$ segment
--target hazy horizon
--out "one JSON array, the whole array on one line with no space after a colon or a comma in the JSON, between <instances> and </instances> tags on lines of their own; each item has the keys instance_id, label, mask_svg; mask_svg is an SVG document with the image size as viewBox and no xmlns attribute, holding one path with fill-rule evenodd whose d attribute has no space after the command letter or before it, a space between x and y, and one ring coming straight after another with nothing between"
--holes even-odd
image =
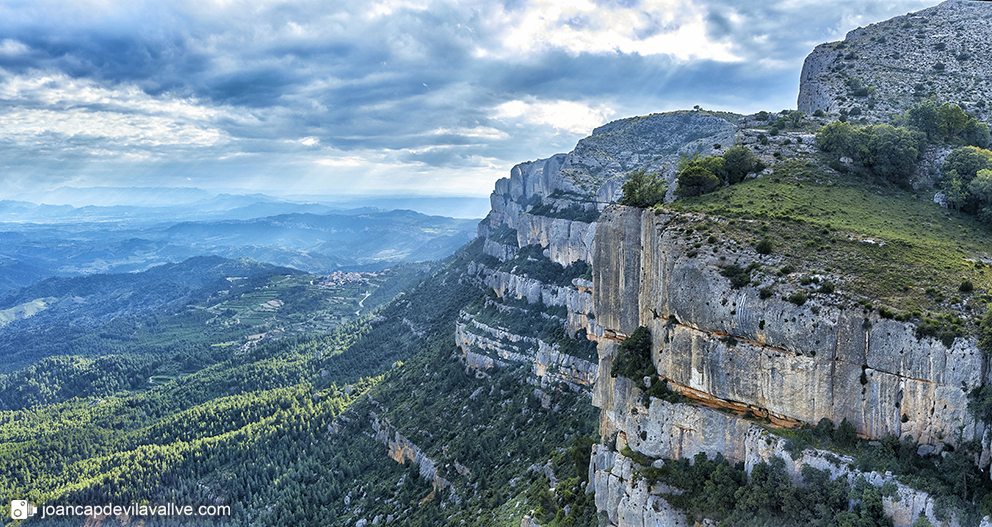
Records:
<instances>
[{"instance_id":1,"label":"hazy horizon","mask_svg":"<svg viewBox=\"0 0 992 527\"><path fill-rule=\"evenodd\" d=\"M248 207L252 204L277 203L305 205L312 204L324 205L343 211L364 208L377 208L383 210L410 210L424 214L464 219L481 219L489 212L489 199L476 196L435 196L424 194L404 194L292 195L276 196L244 189L221 189L213 191L191 187L74 187L66 186L49 191L26 192L5 197L0 202L20 202L43 206L69 206L74 208L95 207L132 207L164 209L208 204L229 198L235 202L229 208ZM0 214L0 223L12 220ZM214 203L216 208L223 208L220 203Z\"/></svg>"}]
</instances>

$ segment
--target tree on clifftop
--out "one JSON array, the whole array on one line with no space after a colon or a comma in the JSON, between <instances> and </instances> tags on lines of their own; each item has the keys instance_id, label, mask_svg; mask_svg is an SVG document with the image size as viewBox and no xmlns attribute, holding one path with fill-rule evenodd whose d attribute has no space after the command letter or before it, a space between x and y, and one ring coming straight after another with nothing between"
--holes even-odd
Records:
<instances>
[{"instance_id":1,"label":"tree on clifftop","mask_svg":"<svg viewBox=\"0 0 992 527\"><path fill-rule=\"evenodd\" d=\"M678 180L678 186L675 192L678 196L684 198L697 196L711 192L720 184L720 179L707 169L700 165L692 165L681 171Z\"/></svg>"},{"instance_id":2,"label":"tree on clifftop","mask_svg":"<svg viewBox=\"0 0 992 527\"><path fill-rule=\"evenodd\" d=\"M987 148L990 143L990 133L988 125L968 115L958 105L948 102L938 105L935 99L930 98L922 101L909 108L901 115L895 117L896 124L907 126L926 134L928 141L936 143L949 143L953 145L969 145Z\"/></svg>"},{"instance_id":3,"label":"tree on clifftop","mask_svg":"<svg viewBox=\"0 0 992 527\"><path fill-rule=\"evenodd\" d=\"M945 180L943 186L950 202L955 208L971 214L977 214L982 221L988 224L992 224L992 168L992 151L972 146L965 146L952 151L947 157L942 167Z\"/></svg>"},{"instance_id":4,"label":"tree on clifftop","mask_svg":"<svg viewBox=\"0 0 992 527\"><path fill-rule=\"evenodd\" d=\"M646 208L663 202L667 186L664 181L659 178L657 173L648 173L642 168L629 173L627 181L622 186L623 195L619 204L635 207Z\"/></svg>"},{"instance_id":5,"label":"tree on clifftop","mask_svg":"<svg viewBox=\"0 0 992 527\"><path fill-rule=\"evenodd\" d=\"M764 169L764 165L760 162L755 154L748 148L742 145L737 145L730 148L723 154L724 166L727 177L727 183L731 185L741 182L745 178L748 173L760 171Z\"/></svg>"},{"instance_id":6,"label":"tree on clifftop","mask_svg":"<svg viewBox=\"0 0 992 527\"><path fill-rule=\"evenodd\" d=\"M748 173L764 170L764 165L749 148L742 145L735 145L724 152L723 156L714 155L702 157L697 153L691 156L683 156L678 165L678 185L675 194L682 198L697 196L714 191L718 187L724 184L729 185L740 183Z\"/></svg>"},{"instance_id":7,"label":"tree on clifftop","mask_svg":"<svg viewBox=\"0 0 992 527\"><path fill-rule=\"evenodd\" d=\"M893 126L885 124L856 127L844 122L836 121L825 126L817 133L816 140L817 145L822 151L835 153L849 157L875 175L902 186L908 186L910 178L916 170L921 153L926 145L926 136L924 132L914 129Z\"/></svg>"}]
</instances>

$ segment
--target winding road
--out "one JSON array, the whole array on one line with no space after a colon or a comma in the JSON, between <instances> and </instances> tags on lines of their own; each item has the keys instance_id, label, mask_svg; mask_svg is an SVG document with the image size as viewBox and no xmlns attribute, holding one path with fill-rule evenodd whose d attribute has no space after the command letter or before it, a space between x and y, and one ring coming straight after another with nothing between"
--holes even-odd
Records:
<instances>
[{"instance_id":1,"label":"winding road","mask_svg":"<svg viewBox=\"0 0 992 527\"><path fill-rule=\"evenodd\" d=\"M365 296L361 301L360 299L359 304L358 304L360 308L364 307L363 304L364 300L366 300L370 295L371 297L371 293L370 291L366 291ZM355 312L356 316L360 315L360 310Z\"/></svg>"}]
</instances>

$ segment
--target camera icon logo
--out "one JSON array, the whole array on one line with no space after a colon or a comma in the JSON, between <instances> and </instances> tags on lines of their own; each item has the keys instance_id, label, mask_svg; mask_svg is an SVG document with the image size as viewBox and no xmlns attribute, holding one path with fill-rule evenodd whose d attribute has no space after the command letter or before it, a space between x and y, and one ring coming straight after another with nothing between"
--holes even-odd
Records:
<instances>
[{"instance_id":1,"label":"camera icon logo","mask_svg":"<svg viewBox=\"0 0 992 527\"><path fill-rule=\"evenodd\" d=\"M35 515L39 509L34 504L24 500L11 500L11 518L13 519L22 520Z\"/></svg>"}]
</instances>

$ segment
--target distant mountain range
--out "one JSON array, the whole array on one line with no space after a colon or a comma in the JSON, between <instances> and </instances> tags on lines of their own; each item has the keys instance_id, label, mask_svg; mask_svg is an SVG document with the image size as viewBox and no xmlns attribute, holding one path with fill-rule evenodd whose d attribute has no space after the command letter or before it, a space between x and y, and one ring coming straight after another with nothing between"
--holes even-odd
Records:
<instances>
[{"instance_id":1,"label":"distant mountain range","mask_svg":"<svg viewBox=\"0 0 992 527\"><path fill-rule=\"evenodd\" d=\"M408 210L385 211L369 206L343 210L328 204L287 202L260 195L245 196L219 195L186 204L150 207L141 205L150 189L120 189L110 201L133 195L136 205L87 206L49 205L7 200L0 204L0 292L29 285L51 276L75 276L96 273L143 271L155 265L178 262L195 256L216 255L234 259L247 258L309 272L322 273L338 270L375 270L403 262L434 260L446 257L476 235L476 220L431 216ZM199 189L179 189L164 193L164 203L201 196ZM72 189L84 197L91 189Z\"/></svg>"},{"instance_id":2,"label":"distant mountain range","mask_svg":"<svg viewBox=\"0 0 992 527\"><path fill-rule=\"evenodd\" d=\"M28 192L11 195L0 194L0 222L45 222L90 219L107 220L125 218L130 220L165 221L216 219L244 219L290 213L345 213L356 210L362 211L408 209L426 214L462 218L479 218L485 215L489 206L489 197L462 197L366 195L300 195L277 197L259 193L244 193L236 192L218 193L196 188L140 187L93 187L87 188L61 187L54 190Z\"/></svg>"}]
</instances>

